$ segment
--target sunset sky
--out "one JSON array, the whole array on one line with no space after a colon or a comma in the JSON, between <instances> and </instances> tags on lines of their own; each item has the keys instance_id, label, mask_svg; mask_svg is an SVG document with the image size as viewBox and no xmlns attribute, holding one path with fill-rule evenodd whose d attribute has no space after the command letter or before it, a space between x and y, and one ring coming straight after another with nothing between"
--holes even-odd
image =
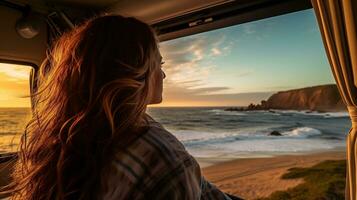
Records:
<instances>
[{"instance_id":1,"label":"sunset sky","mask_svg":"<svg viewBox=\"0 0 357 200\"><path fill-rule=\"evenodd\" d=\"M164 90L163 103L157 106L243 106L252 102L257 103L267 98L273 93L278 91L330 83L334 82L326 57L314 14L312 10L307 10L234 26L160 43L160 50L165 62L163 68L167 76L164 82ZM30 107L29 98L22 98L30 93L28 79L31 67L5 64L0 64L0 107Z\"/></svg>"},{"instance_id":2,"label":"sunset sky","mask_svg":"<svg viewBox=\"0 0 357 200\"><path fill-rule=\"evenodd\" d=\"M0 107L30 107L30 100L27 96L29 95L29 79L31 68L32 67L26 66L0 63Z\"/></svg>"},{"instance_id":3,"label":"sunset sky","mask_svg":"<svg viewBox=\"0 0 357 200\"><path fill-rule=\"evenodd\" d=\"M167 75L164 85L164 102L159 106L222 106L247 105L252 102L257 103L269 97L273 92L316 85L334 83L313 10L312 9L234 26L164 42L160 44L165 63L163 68Z\"/></svg>"}]
</instances>

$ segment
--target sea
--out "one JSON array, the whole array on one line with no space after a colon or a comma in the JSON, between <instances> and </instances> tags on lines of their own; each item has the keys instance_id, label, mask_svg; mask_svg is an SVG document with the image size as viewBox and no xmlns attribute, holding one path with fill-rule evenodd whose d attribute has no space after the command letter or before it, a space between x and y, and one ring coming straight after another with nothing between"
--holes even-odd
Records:
<instances>
[{"instance_id":1,"label":"sea","mask_svg":"<svg viewBox=\"0 0 357 200\"><path fill-rule=\"evenodd\" d=\"M260 157L284 154L304 153L318 151L327 151L345 148L346 137L351 126L351 123L347 112L328 112L322 113L318 112L287 110L249 111L225 111L226 107L149 107L147 113L162 125L182 142L189 153L198 158L210 158L214 157L231 159L235 158ZM23 133L27 122L31 115L30 108L0 108L0 153L13 152L18 150L19 139ZM269 134L274 131L278 131L281 135L277 137Z\"/></svg>"},{"instance_id":2,"label":"sea","mask_svg":"<svg viewBox=\"0 0 357 200\"><path fill-rule=\"evenodd\" d=\"M0 107L0 154L5 153L14 152L18 150L18 147L20 139L24 132L26 125L29 120L31 116L31 109L26 107L27 108L4 108Z\"/></svg>"},{"instance_id":3,"label":"sea","mask_svg":"<svg viewBox=\"0 0 357 200\"><path fill-rule=\"evenodd\" d=\"M254 157L268 157L276 155L327 151L344 149L346 145L346 137L351 126L350 118L347 112L329 112L323 113L307 111L283 110L255 111L225 111L226 108L222 107L164 108L156 108L149 108L148 113L181 141L189 152L194 156L198 158L229 158L227 159ZM269 134L274 131L278 131L282 136L273 136Z\"/></svg>"}]
</instances>

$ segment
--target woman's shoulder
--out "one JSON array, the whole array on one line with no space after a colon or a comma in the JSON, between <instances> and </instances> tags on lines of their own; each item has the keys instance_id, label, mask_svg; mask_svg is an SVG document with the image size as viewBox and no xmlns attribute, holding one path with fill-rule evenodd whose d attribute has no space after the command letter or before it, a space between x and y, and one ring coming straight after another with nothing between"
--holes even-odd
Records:
<instances>
[{"instance_id":1,"label":"woman's shoulder","mask_svg":"<svg viewBox=\"0 0 357 200\"><path fill-rule=\"evenodd\" d=\"M147 132L139 137L125 149L120 151L116 154L115 159L118 162L125 162L125 165L130 166L138 166L139 172L141 168L148 168L154 173L160 173L160 170L167 170L188 161L195 162L194 158L188 153L184 146L174 135L164 128L161 124L151 118L147 121L149 122Z\"/></svg>"},{"instance_id":2,"label":"woman's shoulder","mask_svg":"<svg viewBox=\"0 0 357 200\"><path fill-rule=\"evenodd\" d=\"M107 181L109 190L116 190L115 185L123 185L120 190L108 192L110 191L104 192L109 195L107 199L113 199L109 197L130 197L129 199L138 199L135 198L151 192L160 184L164 177L173 177L180 173L175 171L185 168L190 168L199 169L199 165L194 159L186 150L182 143L172 134L156 121L152 120L149 123L149 127L147 132L141 136L127 148L120 151L116 154L109 170L110 177ZM197 170L197 176L200 176L200 172Z\"/></svg>"},{"instance_id":3,"label":"woman's shoulder","mask_svg":"<svg viewBox=\"0 0 357 200\"><path fill-rule=\"evenodd\" d=\"M143 136L139 138L139 143L149 151L152 151L163 156L169 157L171 161L178 160L184 160L188 157L191 157L187 151L182 143L178 140L176 136L163 127L164 126L150 117L148 121L149 123L148 131Z\"/></svg>"}]
</instances>

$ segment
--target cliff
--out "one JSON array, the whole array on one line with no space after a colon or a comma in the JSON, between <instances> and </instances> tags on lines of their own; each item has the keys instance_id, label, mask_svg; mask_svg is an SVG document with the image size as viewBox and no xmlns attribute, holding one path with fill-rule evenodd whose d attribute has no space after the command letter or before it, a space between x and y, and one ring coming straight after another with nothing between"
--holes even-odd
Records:
<instances>
[{"instance_id":1,"label":"cliff","mask_svg":"<svg viewBox=\"0 0 357 200\"><path fill-rule=\"evenodd\" d=\"M279 92L272 95L268 100L264 102L264 107L270 109L282 109L301 110L324 111L346 111L346 106L344 105L339 93L336 85L332 84L328 85L317 86L305 88L286 91Z\"/></svg>"}]
</instances>

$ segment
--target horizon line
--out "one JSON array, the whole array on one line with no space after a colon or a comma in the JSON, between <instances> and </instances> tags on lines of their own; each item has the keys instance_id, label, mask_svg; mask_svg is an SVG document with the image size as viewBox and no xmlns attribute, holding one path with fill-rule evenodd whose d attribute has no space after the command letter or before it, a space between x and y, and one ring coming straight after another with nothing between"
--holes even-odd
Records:
<instances>
[{"instance_id":1,"label":"horizon line","mask_svg":"<svg viewBox=\"0 0 357 200\"><path fill-rule=\"evenodd\" d=\"M218 105L214 106L216 105L199 106L190 106L192 105L184 106L179 106L181 105L175 106L150 106L150 105L146 108L172 108L187 107L185 108L190 107L246 107L248 106L236 105L231 106L227 105L227 106ZM31 107L0 107L0 109L5 108L22 108L31 109Z\"/></svg>"}]
</instances>

